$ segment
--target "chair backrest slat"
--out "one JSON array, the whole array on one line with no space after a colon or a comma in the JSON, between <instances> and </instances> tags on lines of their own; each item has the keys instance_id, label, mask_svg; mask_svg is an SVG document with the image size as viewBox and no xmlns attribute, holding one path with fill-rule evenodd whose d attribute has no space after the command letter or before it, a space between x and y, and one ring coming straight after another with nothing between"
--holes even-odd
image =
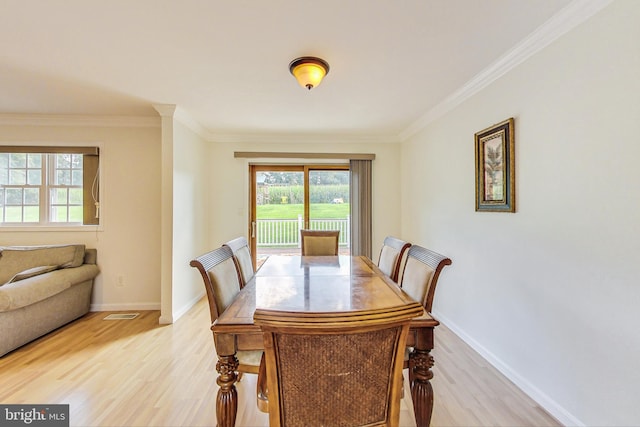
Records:
<instances>
[{"instance_id":1,"label":"chair backrest slat","mask_svg":"<svg viewBox=\"0 0 640 427\"><path fill-rule=\"evenodd\" d=\"M222 313L239 292L241 280L240 275L233 257L232 251L228 246L223 246L200 256L190 262L190 266L197 268L201 275L205 288L208 300L212 323Z\"/></svg>"},{"instance_id":2,"label":"chair backrest slat","mask_svg":"<svg viewBox=\"0 0 640 427\"><path fill-rule=\"evenodd\" d=\"M411 245L412 244L392 236L387 236L384 241L379 255L378 266L382 272L389 276L394 282L398 282L399 274L404 254Z\"/></svg>"},{"instance_id":3,"label":"chair backrest slat","mask_svg":"<svg viewBox=\"0 0 640 427\"><path fill-rule=\"evenodd\" d=\"M431 312L437 283L441 272L444 267L452 264L452 260L445 256L420 246L412 245L408 251L400 286L413 298L422 303L427 312Z\"/></svg>"},{"instance_id":4,"label":"chair backrest slat","mask_svg":"<svg viewBox=\"0 0 640 427\"><path fill-rule=\"evenodd\" d=\"M253 277L255 273L255 269L254 267L250 249L246 238L241 236L223 244L231 249L242 279L241 287L244 287Z\"/></svg>"}]
</instances>

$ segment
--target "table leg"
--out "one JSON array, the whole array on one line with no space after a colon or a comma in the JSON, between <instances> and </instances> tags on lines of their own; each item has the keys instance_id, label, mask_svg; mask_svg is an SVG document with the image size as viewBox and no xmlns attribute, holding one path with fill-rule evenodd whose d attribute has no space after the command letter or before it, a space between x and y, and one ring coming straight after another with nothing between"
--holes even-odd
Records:
<instances>
[{"instance_id":1,"label":"table leg","mask_svg":"<svg viewBox=\"0 0 640 427\"><path fill-rule=\"evenodd\" d=\"M410 354L410 363L409 361L412 400L413 400L416 423L418 427L429 427L433 409L433 390L430 381L433 377L433 373L431 370L434 364L434 360L430 353L434 346L434 327L421 327L412 329L415 333L415 344L413 350Z\"/></svg>"},{"instance_id":2,"label":"table leg","mask_svg":"<svg viewBox=\"0 0 640 427\"><path fill-rule=\"evenodd\" d=\"M433 366L434 362L429 350L414 350L411 356L413 369L413 381L411 384L411 391L417 427L429 427L433 408L433 390L430 381L433 377L433 373L430 368Z\"/></svg>"},{"instance_id":3,"label":"table leg","mask_svg":"<svg viewBox=\"0 0 640 427\"><path fill-rule=\"evenodd\" d=\"M216 369L219 374L217 381L219 387L216 403L217 427L231 427L235 426L237 411L238 399L235 384L237 377L238 361L234 354L229 356L219 356L219 360L216 365Z\"/></svg>"}]
</instances>

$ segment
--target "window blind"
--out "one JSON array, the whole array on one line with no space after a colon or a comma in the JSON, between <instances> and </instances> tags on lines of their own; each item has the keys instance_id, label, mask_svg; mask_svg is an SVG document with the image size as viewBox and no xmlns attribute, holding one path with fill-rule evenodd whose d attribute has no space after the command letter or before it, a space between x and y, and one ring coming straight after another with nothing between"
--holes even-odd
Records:
<instances>
[{"instance_id":1,"label":"window blind","mask_svg":"<svg viewBox=\"0 0 640 427\"><path fill-rule=\"evenodd\" d=\"M372 190L371 186L372 180L372 160L350 160L351 181L350 185L351 217L351 243L350 241L352 255L363 255L372 258Z\"/></svg>"}]
</instances>

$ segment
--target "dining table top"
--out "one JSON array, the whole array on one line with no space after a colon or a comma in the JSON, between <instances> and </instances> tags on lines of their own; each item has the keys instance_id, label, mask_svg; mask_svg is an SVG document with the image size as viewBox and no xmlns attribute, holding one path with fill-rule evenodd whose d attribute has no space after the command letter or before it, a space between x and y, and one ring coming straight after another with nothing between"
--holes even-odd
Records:
<instances>
[{"instance_id":1,"label":"dining table top","mask_svg":"<svg viewBox=\"0 0 640 427\"><path fill-rule=\"evenodd\" d=\"M404 312L410 317L418 322L427 322L437 326L437 321L424 311L422 305L415 301L387 276L366 256L304 256L272 255L264 263L232 302L212 325L212 330L216 333L258 332L259 328L254 323L254 314L257 308L260 312L269 311L287 312L301 319L308 318L311 322L314 317L326 314L334 316L366 316L375 317L393 313Z\"/></svg>"}]
</instances>

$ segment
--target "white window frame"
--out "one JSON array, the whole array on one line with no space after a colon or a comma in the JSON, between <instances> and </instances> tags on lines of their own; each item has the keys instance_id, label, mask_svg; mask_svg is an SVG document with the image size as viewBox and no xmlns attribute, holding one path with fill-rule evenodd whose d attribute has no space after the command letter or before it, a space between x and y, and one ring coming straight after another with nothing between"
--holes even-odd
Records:
<instances>
[{"instance_id":1,"label":"white window frame","mask_svg":"<svg viewBox=\"0 0 640 427\"><path fill-rule=\"evenodd\" d=\"M55 185L55 174L57 169L55 163L56 158L55 153L48 153L52 147L78 147L80 151L72 154L82 154L81 149L94 146L101 154L102 150L102 144L98 143L70 144L49 144L45 145L23 144L11 144L13 148L23 146L32 150L24 152L34 154L33 147L42 147L42 151L35 154L44 154L42 165L42 179L39 186L40 210L40 217L38 222L1 222L5 219L0 217L0 230L9 231L103 231L103 211L101 207L99 224L83 224L83 220L71 222L50 221L56 204L51 204L51 189L58 188L72 189L77 188L84 188L86 182L82 185L61 185ZM98 188L102 188L103 178L98 172L96 184ZM35 188L31 185L26 185L29 181L25 180L25 186L11 185L12 187ZM68 209L79 205L71 203L70 205L59 205L67 207L67 220L69 215ZM102 165L102 156L98 156L98 171ZM67 201L71 193L67 192Z\"/></svg>"},{"instance_id":2,"label":"white window frame","mask_svg":"<svg viewBox=\"0 0 640 427\"><path fill-rule=\"evenodd\" d=\"M73 167L67 168L58 168L56 162L58 154L47 154L47 181L45 190L46 194L44 198L44 207L43 211L47 212L46 218L43 222L41 213L41 221L46 224L61 225L75 225L79 226L83 225L81 221L51 221L54 215L54 208L58 206L65 207L67 211L66 216L68 220L70 215L70 211L73 206L78 206L83 207L82 203L78 204L73 204L69 201L71 194L71 189L83 189L83 185L73 185L72 181L73 175L73 171L78 169ZM52 194L53 189L67 189L66 204L58 204L53 202L54 198ZM69 170L70 176L71 184L55 184L56 180L56 173L62 170ZM79 155L77 154L70 154L73 156Z\"/></svg>"}]
</instances>

